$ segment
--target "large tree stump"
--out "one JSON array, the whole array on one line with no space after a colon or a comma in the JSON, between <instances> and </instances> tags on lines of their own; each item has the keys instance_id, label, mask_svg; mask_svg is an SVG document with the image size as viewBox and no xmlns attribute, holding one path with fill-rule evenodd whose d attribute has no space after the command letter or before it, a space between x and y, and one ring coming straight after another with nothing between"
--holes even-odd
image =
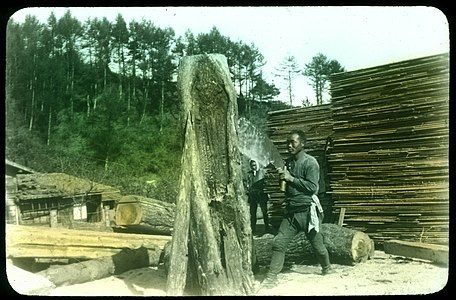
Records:
<instances>
[{"instance_id":1,"label":"large tree stump","mask_svg":"<svg viewBox=\"0 0 456 300\"><path fill-rule=\"evenodd\" d=\"M118 232L130 232L154 234L171 235L174 220L175 208L175 204L135 195L128 195L121 198L116 205L115 222L118 227L114 230Z\"/></svg>"},{"instance_id":2,"label":"large tree stump","mask_svg":"<svg viewBox=\"0 0 456 300\"><path fill-rule=\"evenodd\" d=\"M178 75L178 90L182 105L182 121L184 137L179 193L176 203L176 214L174 223L167 283L167 295L183 295L187 279L193 281L192 287L196 289L192 293L203 295L247 295L253 291L253 275L251 267L251 258L252 240L247 203L242 182L241 159L239 151L236 127L237 123L237 106L235 90L230 78L226 58L218 54L187 56L181 60Z\"/></svg>"},{"instance_id":3,"label":"large tree stump","mask_svg":"<svg viewBox=\"0 0 456 300\"><path fill-rule=\"evenodd\" d=\"M328 223L322 223L321 232L324 238L324 243L329 253L331 263L347 265L353 265L357 263L364 262L374 255L374 242L368 235L360 231L355 230ZM310 244L303 232L300 232L293 238L288 247L285 259L285 263L308 264L315 264L317 261ZM254 242L254 246L256 257L256 264L261 265L269 265L272 252L272 243L273 235L265 235L259 238L255 238Z\"/></svg>"}]
</instances>

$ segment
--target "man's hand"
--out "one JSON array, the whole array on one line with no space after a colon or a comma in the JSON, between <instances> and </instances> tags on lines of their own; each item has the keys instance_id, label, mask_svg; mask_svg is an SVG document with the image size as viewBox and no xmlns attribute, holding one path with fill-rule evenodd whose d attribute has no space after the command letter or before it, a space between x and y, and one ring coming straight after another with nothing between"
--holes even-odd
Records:
<instances>
[{"instance_id":1,"label":"man's hand","mask_svg":"<svg viewBox=\"0 0 456 300\"><path fill-rule=\"evenodd\" d=\"M282 168L278 168L277 170L279 174L280 177L279 178L288 182L294 181L293 180L294 178L286 168L285 166L282 170Z\"/></svg>"}]
</instances>

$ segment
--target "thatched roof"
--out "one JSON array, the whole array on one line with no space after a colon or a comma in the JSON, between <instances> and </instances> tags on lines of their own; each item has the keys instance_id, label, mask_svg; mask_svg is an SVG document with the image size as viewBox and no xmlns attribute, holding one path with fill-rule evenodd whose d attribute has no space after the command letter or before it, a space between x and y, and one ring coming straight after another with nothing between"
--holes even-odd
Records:
<instances>
[{"instance_id":1,"label":"thatched roof","mask_svg":"<svg viewBox=\"0 0 456 300\"><path fill-rule=\"evenodd\" d=\"M79 195L84 194L102 194L102 201L113 200L117 200L121 198L120 190L115 188L88 180L62 173L35 173L33 174L26 174L18 175L17 179L18 189L18 198L30 198L31 195L41 195L50 197Z\"/></svg>"}]
</instances>

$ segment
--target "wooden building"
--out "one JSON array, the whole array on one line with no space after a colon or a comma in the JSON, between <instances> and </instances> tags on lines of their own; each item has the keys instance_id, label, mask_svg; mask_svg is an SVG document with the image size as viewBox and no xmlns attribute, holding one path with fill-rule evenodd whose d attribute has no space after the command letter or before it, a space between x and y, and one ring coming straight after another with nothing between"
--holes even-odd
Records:
<instances>
[{"instance_id":1,"label":"wooden building","mask_svg":"<svg viewBox=\"0 0 456 300\"><path fill-rule=\"evenodd\" d=\"M5 222L12 224L19 224L19 220L20 212L17 206L17 200L16 196L17 192L17 178L16 178L18 174L30 174L34 173L34 170L13 161L6 159L5 162Z\"/></svg>"},{"instance_id":2,"label":"wooden building","mask_svg":"<svg viewBox=\"0 0 456 300\"><path fill-rule=\"evenodd\" d=\"M13 172L12 176L6 175L6 222L10 224L31 225L62 226L67 228L80 227L85 223L101 223L108 224L113 220L116 201L121 197L119 190L108 186L61 173Z\"/></svg>"}]
</instances>

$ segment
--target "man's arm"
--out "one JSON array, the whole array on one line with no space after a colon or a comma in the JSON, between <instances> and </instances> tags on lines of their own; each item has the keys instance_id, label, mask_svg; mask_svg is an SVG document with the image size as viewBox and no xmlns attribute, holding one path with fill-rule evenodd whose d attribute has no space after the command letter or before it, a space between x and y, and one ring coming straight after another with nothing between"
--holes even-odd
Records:
<instances>
[{"instance_id":1,"label":"man's arm","mask_svg":"<svg viewBox=\"0 0 456 300\"><path fill-rule=\"evenodd\" d=\"M318 162L311 160L304 170L303 169L303 174L295 174L295 176L291 175L287 169L284 174L284 179L288 182L292 184L297 189L305 194L312 195L318 192L319 184L319 180L320 172Z\"/></svg>"}]
</instances>

